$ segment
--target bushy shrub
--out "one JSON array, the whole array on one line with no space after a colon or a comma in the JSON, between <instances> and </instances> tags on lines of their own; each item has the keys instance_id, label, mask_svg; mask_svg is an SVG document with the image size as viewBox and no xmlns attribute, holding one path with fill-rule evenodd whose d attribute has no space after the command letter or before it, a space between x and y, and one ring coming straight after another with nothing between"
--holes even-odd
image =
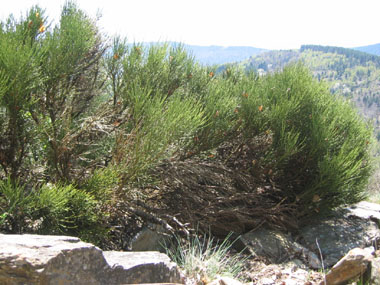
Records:
<instances>
[{"instance_id":1,"label":"bushy shrub","mask_svg":"<svg viewBox=\"0 0 380 285\"><path fill-rule=\"evenodd\" d=\"M191 98L182 98L178 95L173 95L169 98L165 95L156 94L152 96L151 91L137 87L130 93L131 120L133 123L120 128L120 133L118 134L113 158L113 162L118 168L122 174L122 184L135 181L137 178L143 176L148 169L150 169L160 161L166 158L170 158L175 152L180 150L181 144L181 140L192 135L199 126L203 124L202 111L199 104Z\"/></svg>"},{"instance_id":2,"label":"bushy shrub","mask_svg":"<svg viewBox=\"0 0 380 285\"><path fill-rule=\"evenodd\" d=\"M29 12L25 18L18 21L12 17L9 17L6 23L0 25L0 108L0 164L6 176L10 176L14 182L21 175L20 170L25 164L25 159L29 151L33 136L32 118L30 114L30 110L35 102L33 95L35 88L41 83L43 79L41 75L41 62L46 52L45 48L41 46L42 37L42 30L44 20L43 11L37 7L33 7Z\"/></svg>"},{"instance_id":3,"label":"bushy shrub","mask_svg":"<svg viewBox=\"0 0 380 285\"><path fill-rule=\"evenodd\" d=\"M102 238L106 233L106 229L102 228L102 214L98 206L100 202L95 200L92 196L83 190L80 190L71 185L63 186L58 185L46 184L39 188L27 189L17 182L13 182L9 177L8 179L0 182L0 210L1 208L0 226L5 232L15 233L30 232L48 234L69 234L84 237L88 240L95 241Z\"/></svg>"},{"instance_id":4,"label":"bushy shrub","mask_svg":"<svg viewBox=\"0 0 380 285\"><path fill-rule=\"evenodd\" d=\"M283 71L263 76L248 74L231 66L217 75L217 67L205 67L197 64L181 45L163 44L154 45L130 44L124 39L116 37L107 49L94 21L70 1L63 6L59 24L54 27L49 26L42 10L34 6L25 17L17 21L12 17L0 24L0 167L0 189L1 223L11 231L24 231L35 220L34 227L37 231L95 236L102 216L106 216L103 206L112 201L115 191L128 188L129 184L142 181L162 161L184 159L214 151L222 145L253 142L265 144L259 161L244 161L254 180L255 168L259 168L269 182L274 182L281 190L277 201L298 205L300 216L323 211L345 203L352 203L361 199L371 170L370 148L372 143L371 130L356 113L349 103L331 95L326 86L313 80L308 71L300 65L287 67ZM45 185L34 188L28 185Z\"/></svg>"},{"instance_id":5,"label":"bushy shrub","mask_svg":"<svg viewBox=\"0 0 380 285\"><path fill-rule=\"evenodd\" d=\"M96 200L90 195L84 191L77 189L71 185L64 186L56 185L44 185L34 193L36 197L35 202L36 216L41 219L42 223L39 231L53 233L78 233L82 229L90 228L90 226L94 226L99 218L96 213Z\"/></svg>"},{"instance_id":6,"label":"bushy shrub","mask_svg":"<svg viewBox=\"0 0 380 285\"><path fill-rule=\"evenodd\" d=\"M246 137L256 136L265 133L270 135L272 141L271 146L266 155L266 164L286 192L289 200L297 202L300 208L301 216L335 207L347 203L353 203L362 199L365 187L371 172L371 166L370 147L372 139L372 130L359 116L349 103L340 98L332 96L324 84L313 80L308 70L300 65L286 67L283 71L257 79L253 84L247 84L247 91L241 99L241 114L243 122L243 132Z\"/></svg>"}]
</instances>

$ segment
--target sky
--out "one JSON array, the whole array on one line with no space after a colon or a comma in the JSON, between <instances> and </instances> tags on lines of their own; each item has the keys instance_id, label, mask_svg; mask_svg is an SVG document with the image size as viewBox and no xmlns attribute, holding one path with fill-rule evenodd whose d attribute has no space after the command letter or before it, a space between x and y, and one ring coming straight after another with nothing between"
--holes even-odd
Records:
<instances>
[{"instance_id":1,"label":"sky","mask_svg":"<svg viewBox=\"0 0 380 285\"><path fill-rule=\"evenodd\" d=\"M178 41L183 43L206 46L210 45L231 46L249 46L268 49L297 49L303 44L312 44L348 47L356 47L380 43L380 0L228 0L76 0L77 5L94 19L100 12L101 16L98 22L101 31L109 35L119 35L127 38L129 42ZM41 8L45 9L50 21L54 24L58 22L61 9L66 0L0 0L0 20L4 21L11 13L17 18L32 6L38 4Z\"/></svg>"}]
</instances>

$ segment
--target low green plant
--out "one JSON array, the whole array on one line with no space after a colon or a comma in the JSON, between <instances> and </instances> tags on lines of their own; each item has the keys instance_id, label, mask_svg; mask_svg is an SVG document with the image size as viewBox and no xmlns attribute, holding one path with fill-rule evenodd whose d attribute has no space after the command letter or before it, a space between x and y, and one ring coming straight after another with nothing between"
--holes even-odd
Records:
<instances>
[{"instance_id":1,"label":"low green plant","mask_svg":"<svg viewBox=\"0 0 380 285\"><path fill-rule=\"evenodd\" d=\"M39 232L48 233L63 233L74 234L79 232L83 229L89 228L96 225L100 217L99 217L96 209L97 201L89 194L82 190L77 189L72 185L59 185L45 184L36 192L35 207L36 211L35 218L42 221Z\"/></svg>"},{"instance_id":2,"label":"low green plant","mask_svg":"<svg viewBox=\"0 0 380 285\"><path fill-rule=\"evenodd\" d=\"M0 227L4 228L7 232L20 233L27 227L27 220L32 218L34 210L33 206L34 198L33 193L25 189L18 181L14 181L9 177L5 180L0 182Z\"/></svg>"},{"instance_id":3,"label":"low green plant","mask_svg":"<svg viewBox=\"0 0 380 285\"><path fill-rule=\"evenodd\" d=\"M239 279L242 278L241 274L244 267L245 258L240 254L230 254L230 251L233 244L230 240L231 235L228 235L220 244L216 244L214 239L210 236L200 237L197 236L189 238L184 241L177 237L177 246L173 249L168 248L167 253L170 258L180 266L186 277L192 279L198 284L204 284L204 282L210 282L220 276L226 276Z\"/></svg>"},{"instance_id":4,"label":"low green plant","mask_svg":"<svg viewBox=\"0 0 380 285\"><path fill-rule=\"evenodd\" d=\"M107 203L112 200L113 190L116 189L119 182L119 173L115 167L109 166L109 167L97 169L94 172L84 184L81 188L85 189L86 192L93 196L95 200L99 201L101 203Z\"/></svg>"}]
</instances>

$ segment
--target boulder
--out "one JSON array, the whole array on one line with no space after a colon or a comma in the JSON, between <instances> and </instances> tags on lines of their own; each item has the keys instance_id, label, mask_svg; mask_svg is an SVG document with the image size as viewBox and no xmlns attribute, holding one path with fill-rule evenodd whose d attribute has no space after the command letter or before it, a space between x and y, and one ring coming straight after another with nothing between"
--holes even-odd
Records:
<instances>
[{"instance_id":1,"label":"boulder","mask_svg":"<svg viewBox=\"0 0 380 285\"><path fill-rule=\"evenodd\" d=\"M380 204L373 203L365 201L362 201L349 207L348 208L348 215L359 217L363 219L372 220L378 222L380 221Z\"/></svg>"},{"instance_id":2,"label":"boulder","mask_svg":"<svg viewBox=\"0 0 380 285\"><path fill-rule=\"evenodd\" d=\"M240 237L240 241L243 243L245 248L254 256L266 257L271 263L280 263L289 259L289 249L291 246L292 241L291 236L283 233L279 231L263 228L259 228L259 229L251 231L245 234Z\"/></svg>"},{"instance_id":3,"label":"boulder","mask_svg":"<svg viewBox=\"0 0 380 285\"><path fill-rule=\"evenodd\" d=\"M325 267L330 267L337 263L347 252L354 248L364 248L375 244L380 235L380 231L376 222L372 220L380 214L378 207L379 205L367 202L361 202L350 207L334 211L330 216L312 221L305 227L300 230L300 238L302 245L319 255L319 250L321 250Z\"/></svg>"},{"instance_id":4,"label":"boulder","mask_svg":"<svg viewBox=\"0 0 380 285\"><path fill-rule=\"evenodd\" d=\"M155 252L136 253L108 252L103 253L100 249L89 243L82 242L78 238L63 236L16 235L8 235L0 234L0 284L115 284L160 282L165 283L181 283L182 279L178 270L166 255Z\"/></svg>"},{"instance_id":5,"label":"boulder","mask_svg":"<svg viewBox=\"0 0 380 285\"><path fill-rule=\"evenodd\" d=\"M317 255L293 240L291 235L282 233L280 231L263 228L258 229L247 233L241 236L239 241L243 243L245 249L249 251L249 253L255 256L265 257L270 263L282 263L291 260L298 260L301 267L303 267L305 263L309 268L320 269L321 267L321 263Z\"/></svg>"},{"instance_id":6,"label":"boulder","mask_svg":"<svg viewBox=\"0 0 380 285\"><path fill-rule=\"evenodd\" d=\"M171 262L170 258L165 254L158 252L151 252L147 251L141 252L127 252L105 251L104 256L111 269L108 275L109 284L120 284L131 283L135 284L146 283L181 283L182 278L175 263Z\"/></svg>"},{"instance_id":7,"label":"boulder","mask_svg":"<svg viewBox=\"0 0 380 285\"><path fill-rule=\"evenodd\" d=\"M168 238L168 234L162 225L149 224L149 226L145 227L137 233L134 237L131 242L131 246L130 247L132 251L160 251L160 252L164 251L163 245L167 243Z\"/></svg>"},{"instance_id":8,"label":"boulder","mask_svg":"<svg viewBox=\"0 0 380 285\"><path fill-rule=\"evenodd\" d=\"M332 267L330 271L326 274L325 279L327 284L335 285L336 284L343 284L348 281L363 275L365 274L370 264L374 257L374 251L373 247L363 249L359 248L351 249L339 262ZM321 285L326 282L320 282Z\"/></svg>"}]
</instances>

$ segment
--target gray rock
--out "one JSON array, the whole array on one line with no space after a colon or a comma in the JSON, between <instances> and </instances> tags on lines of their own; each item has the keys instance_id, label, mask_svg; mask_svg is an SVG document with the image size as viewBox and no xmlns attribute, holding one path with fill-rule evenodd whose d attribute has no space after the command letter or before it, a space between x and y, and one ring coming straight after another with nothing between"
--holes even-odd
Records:
<instances>
[{"instance_id":1,"label":"gray rock","mask_svg":"<svg viewBox=\"0 0 380 285\"><path fill-rule=\"evenodd\" d=\"M349 207L348 210L349 210L348 215L352 215L358 217L369 220L373 220L379 222L380 220L380 204L373 203L365 201L362 201L358 203Z\"/></svg>"},{"instance_id":2,"label":"gray rock","mask_svg":"<svg viewBox=\"0 0 380 285\"><path fill-rule=\"evenodd\" d=\"M128 256L124 253L106 252L104 259L103 252L92 244L82 242L77 238L61 236L17 235L6 235L0 234L0 284L100 284L146 283L153 282L173 282L180 283L181 279L179 271L165 254L153 253L147 253L143 256L137 253Z\"/></svg>"},{"instance_id":3,"label":"gray rock","mask_svg":"<svg viewBox=\"0 0 380 285\"><path fill-rule=\"evenodd\" d=\"M104 256L107 262L111 267L110 273L108 279L110 284L119 284L132 283L136 284L143 283L169 283L167 282L177 283L181 283L181 276L175 263L171 262L170 258L165 254L153 251L151 252L147 251L141 252L128 252L104 251Z\"/></svg>"},{"instance_id":4,"label":"gray rock","mask_svg":"<svg viewBox=\"0 0 380 285\"><path fill-rule=\"evenodd\" d=\"M290 235L287 235L281 232L264 228L260 228L257 230L248 232L240 237L240 241L244 244L246 248L251 254L255 256L259 256L268 258L270 262L275 263L280 263L289 259L289 250L292 246L292 241Z\"/></svg>"},{"instance_id":5,"label":"gray rock","mask_svg":"<svg viewBox=\"0 0 380 285\"><path fill-rule=\"evenodd\" d=\"M300 259L310 267L316 269L322 268L321 263L317 255L298 243L294 241L292 237L279 231L262 228L249 232L241 236L240 240L248 251L253 255L256 256L266 257L271 263L281 263L289 260L295 257Z\"/></svg>"},{"instance_id":6,"label":"gray rock","mask_svg":"<svg viewBox=\"0 0 380 285\"><path fill-rule=\"evenodd\" d=\"M153 225L153 224L148 227L143 228L140 232L136 234L136 235L131 242L131 251L164 251L163 246L166 243L168 235L165 230L161 225Z\"/></svg>"},{"instance_id":7,"label":"gray rock","mask_svg":"<svg viewBox=\"0 0 380 285\"><path fill-rule=\"evenodd\" d=\"M380 235L380 231L376 223L368 218L367 214L371 212L370 216L375 215L375 212L365 210L364 205L368 204L362 202L358 204L345 209L337 210L328 217L316 220L300 230L300 235L302 238L302 244L319 256L319 251L316 240L318 241L319 247L322 253L324 264L327 267L331 267L336 263L350 250L354 248L364 248L372 245ZM376 207L371 203L367 203L371 206Z\"/></svg>"}]
</instances>

